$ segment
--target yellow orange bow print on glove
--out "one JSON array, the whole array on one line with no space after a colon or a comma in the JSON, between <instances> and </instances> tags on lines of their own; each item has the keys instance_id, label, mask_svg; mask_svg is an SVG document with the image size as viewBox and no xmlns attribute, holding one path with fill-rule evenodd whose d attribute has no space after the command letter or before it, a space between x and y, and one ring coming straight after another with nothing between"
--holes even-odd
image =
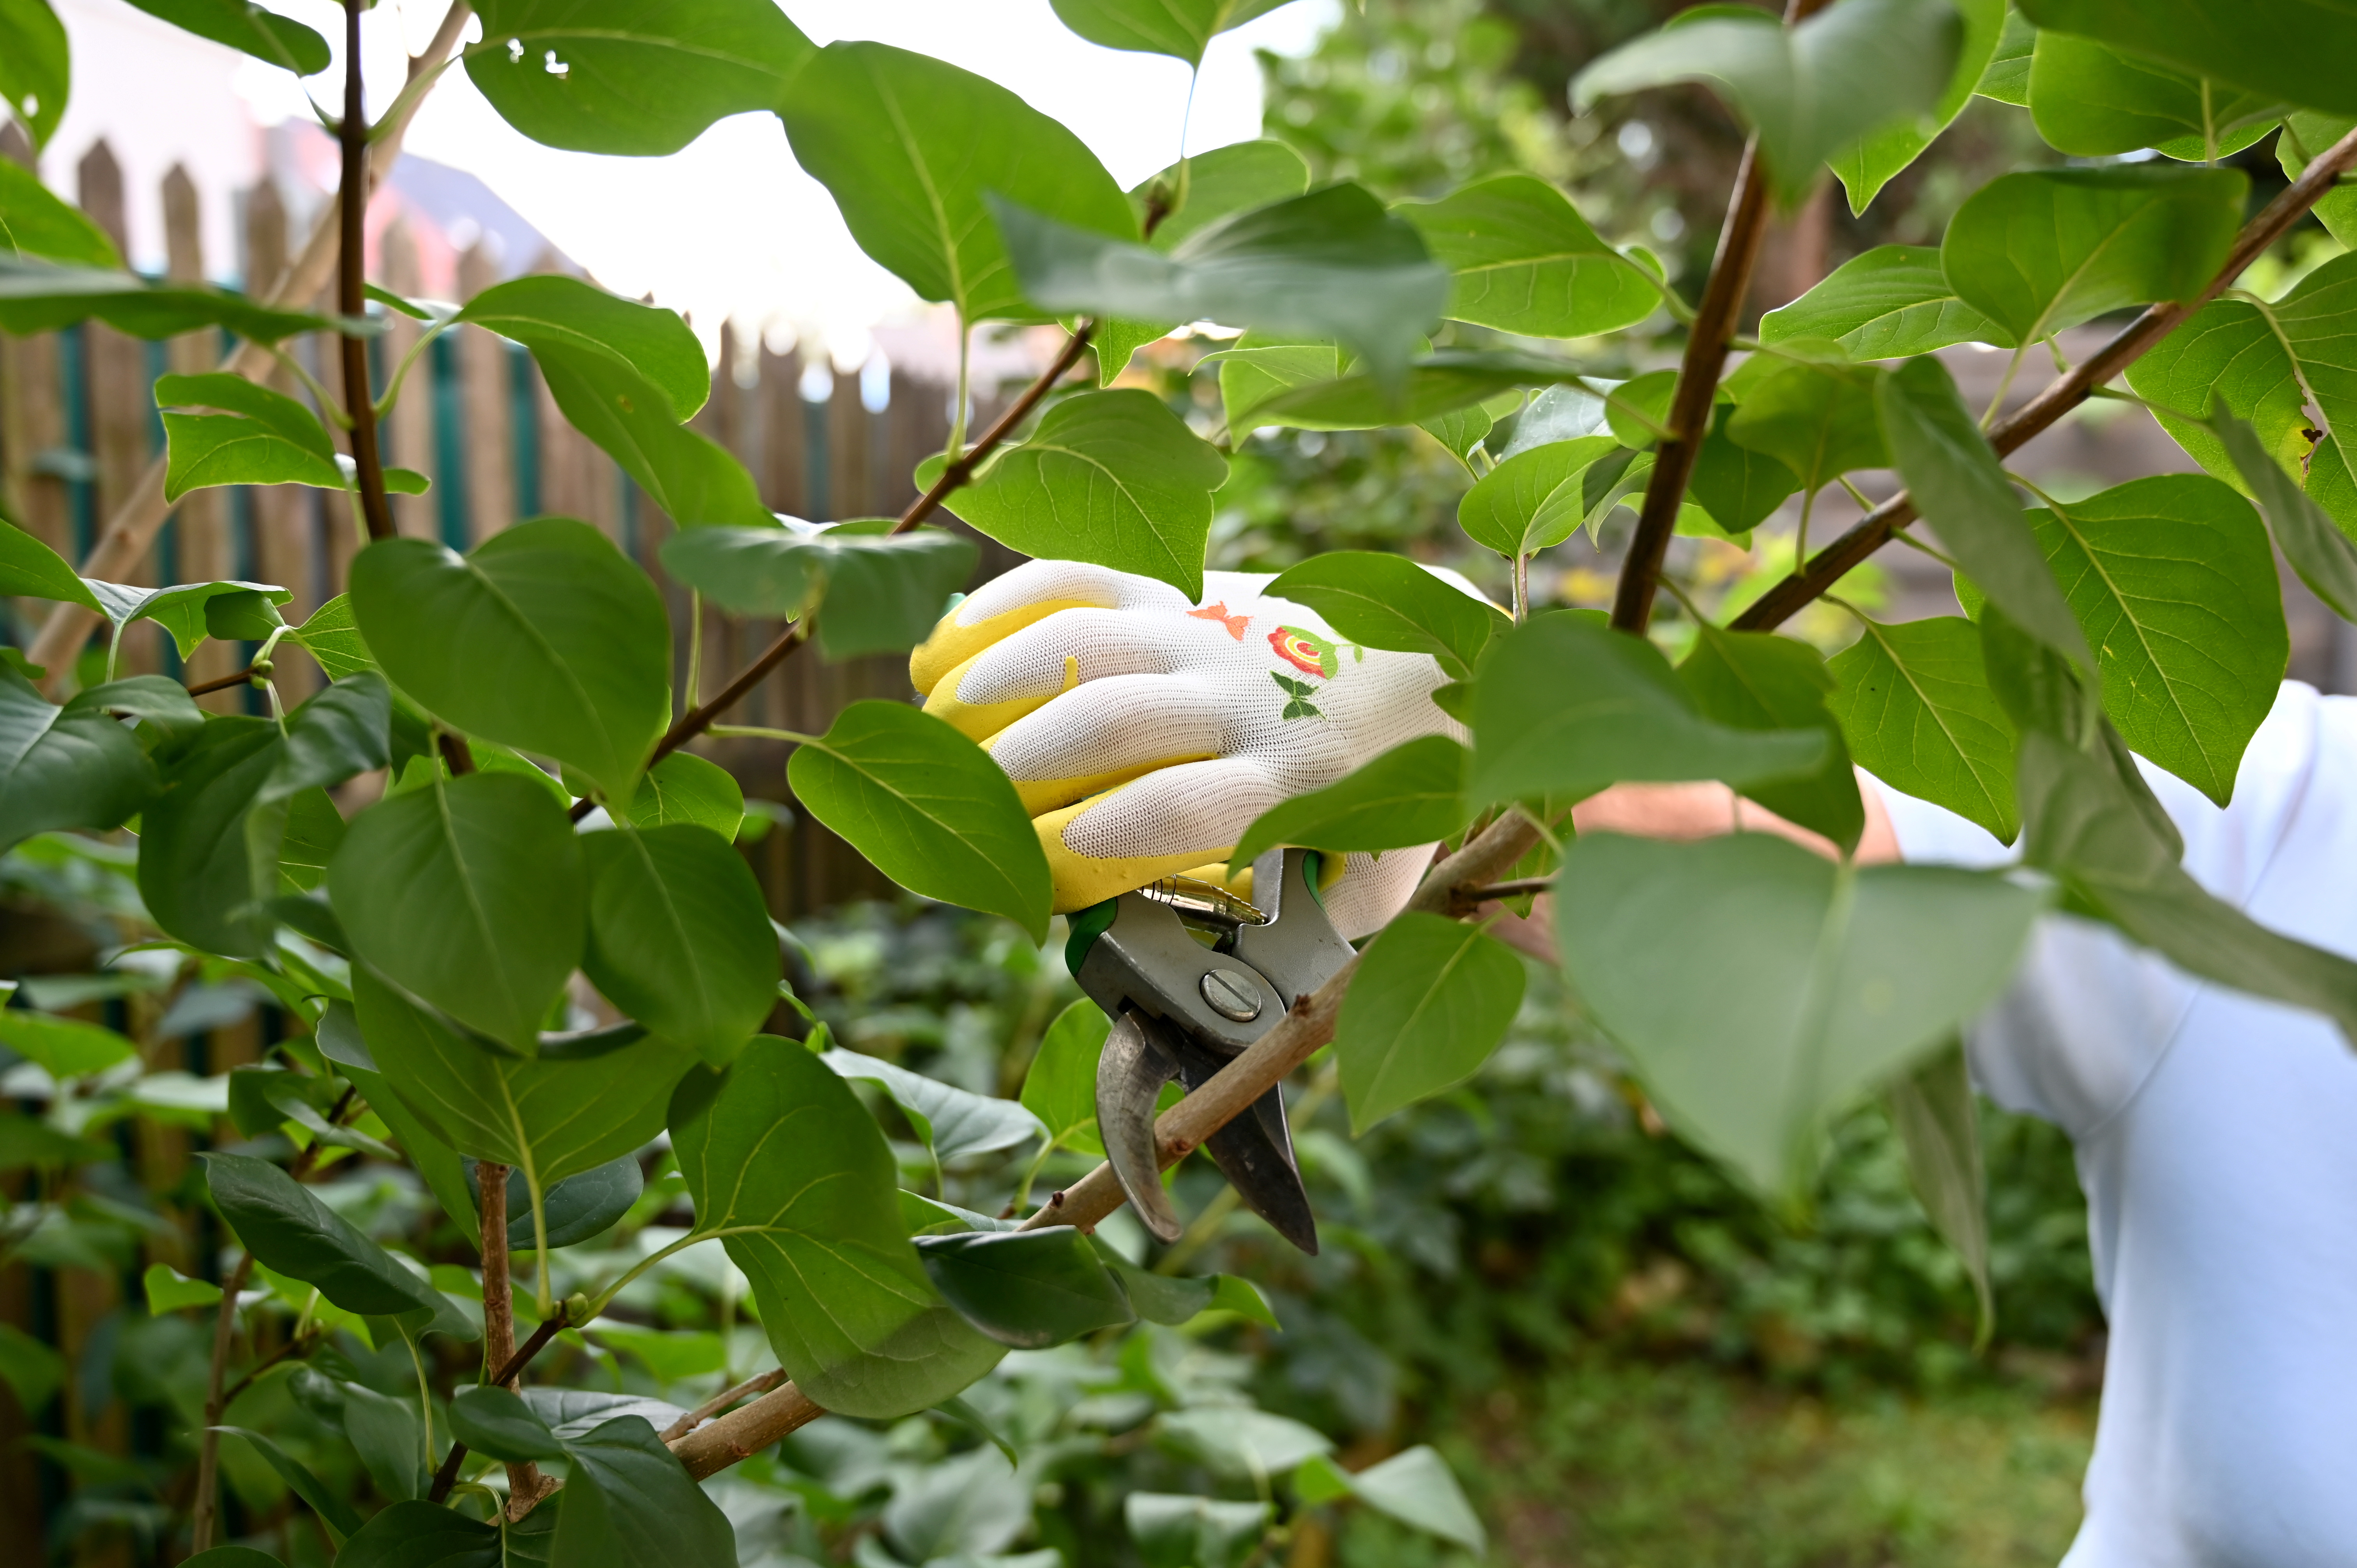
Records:
<instances>
[{"instance_id":1,"label":"yellow orange bow print on glove","mask_svg":"<svg viewBox=\"0 0 2357 1568\"><path fill-rule=\"evenodd\" d=\"M1208 572L1200 605L1161 582L1078 563L1036 560L993 581L955 607L911 657L911 677L931 712L985 746L1011 777L1039 832L1053 875L1057 912L1071 912L1176 872L1221 881L1224 861L1250 822L1280 800L1329 784L1384 750L1428 733L1463 734L1428 698L1447 680L1430 656L1365 649L1343 640L1307 607L1263 596L1269 576ZM1429 854L1402 850L1349 856L1326 901L1336 927L1349 936L1377 929L1405 902Z\"/></svg>"}]
</instances>

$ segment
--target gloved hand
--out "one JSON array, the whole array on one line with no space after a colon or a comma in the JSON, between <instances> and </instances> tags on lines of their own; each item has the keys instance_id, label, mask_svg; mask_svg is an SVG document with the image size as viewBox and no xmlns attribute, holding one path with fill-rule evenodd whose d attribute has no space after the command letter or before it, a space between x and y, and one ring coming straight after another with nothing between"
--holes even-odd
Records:
<instances>
[{"instance_id":1,"label":"gloved hand","mask_svg":"<svg viewBox=\"0 0 2357 1568\"><path fill-rule=\"evenodd\" d=\"M1386 749L1429 733L1465 734L1428 696L1447 680L1430 656L1365 649L1341 640L1307 607L1262 596L1268 575L1208 572L1200 607L1162 582L1077 563L1035 560L993 581L955 607L911 657L911 677L931 712L985 746L1011 777L1039 832L1054 878L1055 910L1069 913L1175 873L1224 883L1224 861L1249 823L1280 800L1329 784ZM1324 899L1336 928L1349 937L1376 930L1404 904L1430 859L1428 847L1349 855Z\"/></svg>"}]
</instances>

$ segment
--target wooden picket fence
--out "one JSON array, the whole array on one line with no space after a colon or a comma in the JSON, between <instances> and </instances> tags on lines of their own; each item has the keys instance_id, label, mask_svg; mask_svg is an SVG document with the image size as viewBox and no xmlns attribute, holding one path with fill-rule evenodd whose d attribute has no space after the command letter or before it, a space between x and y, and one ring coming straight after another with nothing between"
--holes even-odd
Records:
<instances>
[{"instance_id":1,"label":"wooden picket fence","mask_svg":"<svg viewBox=\"0 0 2357 1568\"><path fill-rule=\"evenodd\" d=\"M461 328L428 347L385 424L386 461L424 472L434 481L426 494L393 498L399 532L465 550L522 518L557 513L590 521L653 574L671 605L679 681L690 666L688 596L663 579L657 553L672 524L606 456L562 419L527 352L479 328ZM225 345L211 333L146 344L95 323L45 337L0 340L0 506L70 560L80 560L164 443L152 390L158 375L214 370ZM746 349L729 329L696 428L743 460L771 510L818 521L897 512L914 498L913 468L948 438L951 389L895 371L883 410L866 407L858 375L837 375L823 401L805 400L801 354ZM135 579L141 584L238 578L292 589L291 620L340 592L358 536L342 494L285 486L203 489L184 499ZM909 695L904 659L880 658L826 665L813 648L796 655L745 699L729 722L816 731L851 700ZM785 918L889 887L861 858L805 819L748 847L777 916ZM289 217L276 189L266 181L243 195L242 276L252 281L277 277L289 257ZM173 169L159 189L170 277L201 279L213 270L200 245L198 191L184 169ZM123 668L207 680L238 670L252 650L209 642L181 670L169 639L145 622L126 633ZM124 249L127 193L115 158L102 141L79 165L77 200ZM705 617L704 689L717 688L778 632L776 625ZM781 746L727 739L698 747L736 772L750 797L784 800ZM420 292L415 244L398 220L382 236L381 282L398 293ZM374 349L380 388L424 328L398 315ZM290 704L316 689L321 678L306 656L280 653L277 682ZM324 384L339 385L331 345L307 338L285 346ZM480 244L458 264L462 298L498 280ZM1018 558L985 540L978 581ZM0 151L29 164L30 150L13 124L0 130ZM17 605L17 636L27 640L46 606ZM225 711L259 695L231 691L207 700ZM282 371L275 388L305 398L299 380Z\"/></svg>"}]
</instances>

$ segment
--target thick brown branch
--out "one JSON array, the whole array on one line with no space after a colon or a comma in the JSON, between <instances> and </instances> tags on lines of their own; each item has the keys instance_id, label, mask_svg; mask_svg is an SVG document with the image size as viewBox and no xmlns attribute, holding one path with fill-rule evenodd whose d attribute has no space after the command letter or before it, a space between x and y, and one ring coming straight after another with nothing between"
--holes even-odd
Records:
<instances>
[{"instance_id":1,"label":"thick brown branch","mask_svg":"<svg viewBox=\"0 0 2357 1568\"><path fill-rule=\"evenodd\" d=\"M345 95L339 132L341 155L339 209L340 226L338 303L341 315L355 320L365 314L365 215L371 192L369 125L366 118L361 59L362 0L346 0ZM384 484L367 339L348 332L339 338L350 446L364 524L371 541L392 538L395 532Z\"/></svg>"},{"instance_id":2,"label":"thick brown branch","mask_svg":"<svg viewBox=\"0 0 2357 1568\"><path fill-rule=\"evenodd\" d=\"M1669 413L1667 433L1658 444L1639 520L1620 575L1611 622L1618 629L1641 635L1648 626L1660 574L1699 451L1707 434L1718 382L1748 295L1751 275L1764 241L1770 209L1770 182L1756 135L1746 143L1711 268L1689 333ZM1785 17L1788 27L1821 8L1827 0L1791 0Z\"/></svg>"},{"instance_id":3,"label":"thick brown branch","mask_svg":"<svg viewBox=\"0 0 2357 1568\"><path fill-rule=\"evenodd\" d=\"M2357 165L2357 132L2353 132L2319 156L2240 232L2226 263L2194 300L2150 306L2094 354L1990 428L1989 442L2001 456L2018 450L2117 375L2225 289L2334 186L2342 171ZM1732 623L1739 630L1771 630L1828 589L1920 515L1910 496L1905 490L1883 503L1808 561L1803 570L1779 583Z\"/></svg>"}]
</instances>

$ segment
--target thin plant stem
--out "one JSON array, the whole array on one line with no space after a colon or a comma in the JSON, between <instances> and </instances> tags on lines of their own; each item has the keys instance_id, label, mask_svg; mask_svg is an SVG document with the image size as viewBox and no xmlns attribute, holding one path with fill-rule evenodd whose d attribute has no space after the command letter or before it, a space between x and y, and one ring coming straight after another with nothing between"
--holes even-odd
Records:
<instances>
[{"instance_id":1,"label":"thin plant stem","mask_svg":"<svg viewBox=\"0 0 2357 1568\"><path fill-rule=\"evenodd\" d=\"M687 682L687 702L691 710L701 705L700 682L704 652L704 606L700 590L691 590L691 647Z\"/></svg>"},{"instance_id":2,"label":"thin plant stem","mask_svg":"<svg viewBox=\"0 0 2357 1568\"><path fill-rule=\"evenodd\" d=\"M951 429L944 456L953 465L963 456L971 396L970 388L971 328L961 312L957 318L959 339L958 367Z\"/></svg>"},{"instance_id":3,"label":"thin plant stem","mask_svg":"<svg viewBox=\"0 0 2357 1568\"><path fill-rule=\"evenodd\" d=\"M1979 422L1981 428L1986 430L1992 427L2019 371L2030 344L2024 343L2014 350L1992 398Z\"/></svg>"},{"instance_id":4,"label":"thin plant stem","mask_svg":"<svg viewBox=\"0 0 2357 1568\"><path fill-rule=\"evenodd\" d=\"M773 739L797 744L810 744L813 737L799 732L771 726L716 725L709 725L708 732L716 736Z\"/></svg>"},{"instance_id":5,"label":"thin plant stem","mask_svg":"<svg viewBox=\"0 0 2357 1568\"><path fill-rule=\"evenodd\" d=\"M338 134L342 156L339 195L340 228L338 301L339 312L355 320L365 314L365 210L370 198L370 131L366 116L361 54L361 21L366 0L343 0L346 17L344 105ZM355 479L367 532L372 542L396 536L383 478L366 339L347 332L339 336L351 456L356 468Z\"/></svg>"}]
</instances>

